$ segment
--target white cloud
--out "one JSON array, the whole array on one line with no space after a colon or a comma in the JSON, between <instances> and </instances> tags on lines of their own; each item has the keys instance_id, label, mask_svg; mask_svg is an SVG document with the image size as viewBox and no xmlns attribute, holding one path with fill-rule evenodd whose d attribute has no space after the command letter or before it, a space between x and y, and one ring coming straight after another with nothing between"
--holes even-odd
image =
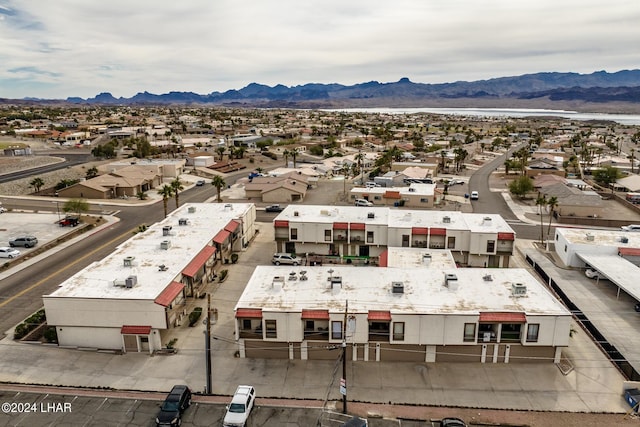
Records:
<instances>
[{"instance_id":1,"label":"white cloud","mask_svg":"<svg viewBox=\"0 0 640 427\"><path fill-rule=\"evenodd\" d=\"M171 3L154 0L91 2L76 0L48 0L0 1L0 97L43 97L92 96L106 90L117 96L131 96L143 90L158 93L181 89L201 93L238 89L250 83L297 85L310 82L351 84L373 80L384 82L406 77L416 82L433 83L461 80L473 80L543 71L591 72L638 68L634 53L639 35L640 5L637 1L551 0L455 0L444 2L353 0L262 1L198 0Z\"/></svg>"}]
</instances>

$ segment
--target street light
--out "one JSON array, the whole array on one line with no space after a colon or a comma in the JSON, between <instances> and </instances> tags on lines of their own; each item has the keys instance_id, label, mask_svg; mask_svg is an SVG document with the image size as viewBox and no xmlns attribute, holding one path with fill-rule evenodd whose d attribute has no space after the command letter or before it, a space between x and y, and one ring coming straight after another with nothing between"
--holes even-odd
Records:
<instances>
[{"instance_id":1,"label":"street light","mask_svg":"<svg viewBox=\"0 0 640 427\"><path fill-rule=\"evenodd\" d=\"M56 209L58 218L58 222L60 222L60 215L59 206L59 202L57 199L56 201L52 202L56 204Z\"/></svg>"}]
</instances>

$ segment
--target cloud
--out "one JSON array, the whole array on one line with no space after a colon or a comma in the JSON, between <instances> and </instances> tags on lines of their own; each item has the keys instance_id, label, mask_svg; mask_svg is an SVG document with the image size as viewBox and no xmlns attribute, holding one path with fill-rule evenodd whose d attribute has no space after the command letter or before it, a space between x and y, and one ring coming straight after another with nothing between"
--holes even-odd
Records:
<instances>
[{"instance_id":1,"label":"cloud","mask_svg":"<svg viewBox=\"0 0 640 427\"><path fill-rule=\"evenodd\" d=\"M101 91L110 91L116 96L129 96L144 90L157 93L178 90L206 93L240 88L251 82L292 85L311 82L352 84L372 80L395 81L406 75L416 82L433 83L461 80L473 80L543 71L567 71L584 72L638 68L635 55L640 8L634 0L611 0L605 3L594 0L520 0L452 0L444 2L361 0L260 1L202 0L169 3L148 0L96 2L59 0L0 1L0 59L0 79L14 77L17 70L33 82L33 91L28 85L12 86L0 80L0 92L4 96L90 97Z\"/></svg>"}]
</instances>

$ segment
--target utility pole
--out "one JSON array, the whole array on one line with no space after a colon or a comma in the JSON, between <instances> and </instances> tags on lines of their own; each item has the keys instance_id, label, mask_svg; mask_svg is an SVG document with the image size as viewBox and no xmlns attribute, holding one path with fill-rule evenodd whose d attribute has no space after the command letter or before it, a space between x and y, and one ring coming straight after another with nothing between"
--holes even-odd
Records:
<instances>
[{"instance_id":1,"label":"utility pole","mask_svg":"<svg viewBox=\"0 0 640 427\"><path fill-rule=\"evenodd\" d=\"M347 413L347 386L346 377L347 379L346 370L346 363L347 351L346 353L347 346L346 339L347 325L348 301L347 299L345 306L344 320L343 324L342 347L342 379L341 383L345 386L340 388L343 395L343 409L342 413L345 414Z\"/></svg>"},{"instance_id":2,"label":"utility pole","mask_svg":"<svg viewBox=\"0 0 640 427\"><path fill-rule=\"evenodd\" d=\"M211 295L207 293L207 307L206 328L205 335L206 343L205 341L206 364L206 394L208 395L212 394L212 371L211 348Z\"/></svg>"}]
</instances>

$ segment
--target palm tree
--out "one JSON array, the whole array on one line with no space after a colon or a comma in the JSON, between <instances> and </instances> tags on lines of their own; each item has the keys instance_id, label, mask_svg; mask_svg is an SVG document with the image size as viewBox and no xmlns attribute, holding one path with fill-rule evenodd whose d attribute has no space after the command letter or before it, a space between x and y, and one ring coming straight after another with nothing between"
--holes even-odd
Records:
<instances>
[{"instance_id":1,"label":"palm tree","mask_svg":"<svg viewBox=\"0 0 640 427\"><path fill-rule=\"evenodd\" d=\"M346 197L346 183L351 167L349 164L345 163L340 170L344 177L343 182L343 192Z\"/></svg>"},{"instance_id":2,"label":"palm tree","mask_svg":"<svg viewBox=\"0 0 640 427\"><path fill-rule=\"evenodd\" d=\"M218 147L216 150L216 151L220 156L220 161L222 161L224 157L224 153L226 149L225 147Z\"/></svg>"},{"instance_id":3,"label":"palm tree","mask_svg":"<svg viewBox=\"0 0 640 427\"><path fill-rule=\"evenodd\" d=\"M547 204L547 200L545 195L539 195L536 200L536 204L539 208L540 219L541 225L540 243L543 244L544 242L544 237L543 216L543 209Z\"/></svg>"},{"instance_id":4,"label":"palm tree","mask_svg":"<svg viewBox=\"0 0 640 427\"><path fill-rule=\"evenodd\" d=\"M291 154L292 153L288 150L286 148L283 152L284 161L285 163L285 167L289 166L288 165L288 158Z\"/></svg>"},{"instance_id":5,"label":"palm tree","mask_svg":"<svg viewBox=\"0 0 640 427\"><path fill-rule=\"evenodd\" d=\"M38 177L30 181L29 185L33 187L36 193L40 191L40 189L44 186L44 182L42 178Z\"/></svg>"},{"instance_id":6,"label":"palm tree","mask_svg":"<svg viewBox=\"0 0 640 427\"><path fill-rule=\"evenodd\" d=\"M364 155L362 152L359 152L358 154L354 156L354 160L356 160L357 164L357 171L358 173L362 173L363 172L362 167L362 162L365 156Z\"/></svg>"},{"instance_id":7,"label":"palm tree","mask_svg":"<svg viewBox=\"0 0 640 427\"><path fill-rule=\"evenodd\" d=\"M549 236L551 224L554 212L555 212L557 207L558 207L558 199L556 196L552 196L547 200L547 204L549 211L549 221L548 225L547 236Z\"/></svg>"},{"instance_id":8,"label":"palm tree","mask_svg":"<svg viewBox=\"0 0 640 427\"><path fill-rule=\"evenodd\" d=\"M217 175L212 179L212 185L216 188L217 194L217 202L221 202L222 201L221 196L221 190L226 184L224 180L221 176Z\"/></svg>"},{"instance_id":9,"label":"palm tree","mask_svg":"<svg viewBox=\"0 0 640 427\"><path fill-rule=\"evenodd\" d=\"M183 183L180 179L179 177L176 177L170 184L174 194L176 206L176 210L179 206L179 192L183 190L184 188Z\"/></svg>"},{"instance_id":10,"label":"palm tree","mask_svg":"<svg viewBox=\"0 0 640 427\"><path fill-rule=\"evenodd\" d=\"M297 156L300 152L298 148L294 148L294 149L290 151L290 154L293 160L293 167L296 168L296 158Z\"/></svg>"},{"instance_id":11,"label":"palm tree","mask_svg":"<svg viewBox=\"0 0 640 427\"><path fill-rule=\"evenodd\" d=\"M173 195L173 188L169 185L165 184L158 190L158 194L162 196L163 198L164 216L166 217L168 213L168 199L172 197Z\"/></svg>"}]
</instances>

